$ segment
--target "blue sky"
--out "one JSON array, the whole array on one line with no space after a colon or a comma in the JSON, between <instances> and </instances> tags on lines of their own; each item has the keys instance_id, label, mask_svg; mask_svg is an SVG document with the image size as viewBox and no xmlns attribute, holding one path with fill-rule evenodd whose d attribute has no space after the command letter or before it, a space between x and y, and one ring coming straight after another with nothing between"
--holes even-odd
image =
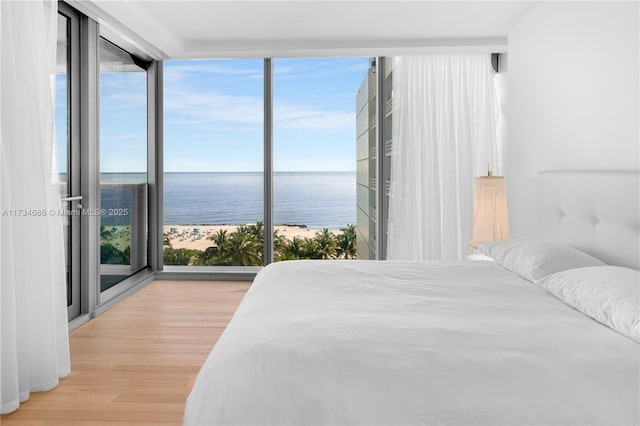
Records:
<instances>
[{"instance_id":1,"label":"blue sky","mask_svg":"<svg viewBox=\"0 0 640 426\"><path fill-rule=\"evenodd\" d=\"M263 166L263 60L222 60L166 61L164 65L164 164L166 172L204 171L261 171ZM368 58L274 59L274 167L276 171L355 171L355 96L368 67ZM105 172L144 172L146 165L145 83L143 73L104 73L101 77L101 169ZM57 114L58 140L63 136L63 114ZM65 104L59 89L56 104L59 112ZM62 146L59 142L59 160L63 168L66 163Z\"/></svg>"}]
</instances>

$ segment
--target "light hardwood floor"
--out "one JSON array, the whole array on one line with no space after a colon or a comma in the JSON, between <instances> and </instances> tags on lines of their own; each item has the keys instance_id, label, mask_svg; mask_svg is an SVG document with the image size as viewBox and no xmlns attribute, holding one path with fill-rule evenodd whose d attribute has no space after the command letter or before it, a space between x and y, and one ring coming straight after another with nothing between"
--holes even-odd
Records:
<instances>
[{"instance_id":1,"label":"light hardwood floor","mask_svg":"<svg viewBox=\"0 0 640 426\"><path fill-rule=\"evenodd\" d=\"M20 425L102 425L181 424L185 401L192 387L196 374L235 311L240 301L250 286L249 282L215 282L155 281L97 318L83 325L70 335L72 374L62 380L57 388L48 392L32 393L30 399L15 412L0 418L1 426Z\"/></svg>"}]
</instances>

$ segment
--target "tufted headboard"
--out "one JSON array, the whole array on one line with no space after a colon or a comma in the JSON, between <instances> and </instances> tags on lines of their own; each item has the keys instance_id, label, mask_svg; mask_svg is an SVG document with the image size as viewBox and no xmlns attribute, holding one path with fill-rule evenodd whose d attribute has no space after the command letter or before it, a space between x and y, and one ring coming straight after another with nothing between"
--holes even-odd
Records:
<instances>
[{"instance_id":1,"label":"tufted headboard","mask_svg":"<svg viewBox=\"0 0 640 426\"><path fill-rule=\"evenodd\" d=\"M561 241L590 254L609 264L629 267L640 270L640 171L621 171L559 170L539 172L538 177L538 238L543 239Z\"/></svg>"}]
</instances>

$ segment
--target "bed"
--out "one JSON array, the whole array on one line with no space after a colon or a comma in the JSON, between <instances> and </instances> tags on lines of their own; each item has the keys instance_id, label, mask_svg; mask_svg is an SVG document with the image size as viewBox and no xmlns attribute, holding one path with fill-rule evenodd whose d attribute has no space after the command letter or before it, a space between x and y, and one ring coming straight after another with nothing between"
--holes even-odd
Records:
<instances>
[{"instance_id":1,"label":"bed","mask_svg":"<svg viewBox=\"0 0 640 426\"><path fill-rule=\"evenodd\" d=\"M540 174L540 234L556 242L516 241L486 247L496 261L435 262L303 261L277 263L263 268L201 370L186 404L184 424L316 424L597 425L627 425L640 423L640 332L637 285L620 288L620 282L638 281L638 172L552 172ZM615 209L598 207L602 196L610 202L613 193L623 196ZM609 267L588 253L605 258ZM539 263L541 249L547 260ZM601 282L611 280L603 292ZM564 242L582 249L577 252Z\"/></svg>"}]
</instances>

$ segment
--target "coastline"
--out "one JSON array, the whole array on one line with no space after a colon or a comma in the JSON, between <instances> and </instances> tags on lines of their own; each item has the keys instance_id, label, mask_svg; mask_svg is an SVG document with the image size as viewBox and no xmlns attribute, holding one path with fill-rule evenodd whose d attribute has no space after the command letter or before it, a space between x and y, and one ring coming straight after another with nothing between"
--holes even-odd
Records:
<instances>
[{"instance_id":1,"label":"coastline","mask_svg":"<svg viewBox=\"0 0 640 426\"><path fill-rule=\"evenodd\" d=\"M177 249L181 248L194 249L203 251L216 244L207 237L214 235L220 230L226 230L228 234L235 232L240 225L164 225L163 230L164 235L169 237L172 248ZM302 238L313 238L319 230L313 229L309 229L304 226L292 225L277 225L274 227L278 232L278 234L283 236L290 241L295 237Z\"/></svg>"}]
</instances>

